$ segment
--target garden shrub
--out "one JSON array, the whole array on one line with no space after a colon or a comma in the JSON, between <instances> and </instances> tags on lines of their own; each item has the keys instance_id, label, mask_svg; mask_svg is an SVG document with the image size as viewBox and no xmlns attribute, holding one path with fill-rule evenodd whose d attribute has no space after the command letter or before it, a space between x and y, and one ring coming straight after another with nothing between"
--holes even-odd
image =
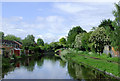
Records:
<instances>
[{"instance_id":1,"label":"garden shrub","mask_svg":"<svg viewBox=\"0 0 120 81\"><path fill-rule=\"evenodd\" d=\"M108 52L108 57L112 58L111 57L113 56L109 53Z\"/></svg>"},{"instance_id":2,"label":"garden shrub","mask_svg":"<svg viewBox=\"0 0 120 81\"><path fill-rule=\"evenodd\" d=\"M27 56L25 54L21 54L22 59L23 58Z\"/></svg>"},{"instance_id":3,"label":"garden shrub","mask_svg":"<svg viewBox=\"0 0 120 81\"><path fill-rule=\"evenodd\" d=\"M13 58L16 60L17 58L15 54L13 54L12 57Z\"/></svg>"}]
</instances>

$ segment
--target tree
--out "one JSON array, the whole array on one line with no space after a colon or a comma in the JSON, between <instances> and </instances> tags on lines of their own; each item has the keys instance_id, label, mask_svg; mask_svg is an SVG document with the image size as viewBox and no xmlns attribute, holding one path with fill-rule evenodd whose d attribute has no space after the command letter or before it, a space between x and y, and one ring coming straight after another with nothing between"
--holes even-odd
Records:
<instances>
[{"instance_id":1,"label":"tree","mask_svg":"<svg viewBox=\"0 0 120 81\"><path fill-rule=\"evenodd\" d=\"M115 16L115 22L113 22L117 24L117 26L120 26L120 0L118 4L115 4L116 10L113 11L113 15Z\"/></svg>"},{"instance_id":2,"label":"tree","mask_svg":"<svg viewBox=\"0 0 120 81\"><path fill-rule=\"evenodd\" d=\"M90 33L83 33L83 35L81 39L81 45L86 51L90 51L90 43L89 39L92 32L88 32Z\"/></svg>"},{"instance_id":3,"label":"tree","mask_svg":"<svg viewBox=\"0 0 120 81\"><path fill-rule=\"evenodd\" d=\"M10 40L15 41L20 41L21 43L21 38L19 37L14 36L14 35L9 34L3 38L6 40Z\"/></svg>"},{"instance_id":4,"label":"tree","mask_svg":"<svg viewBox=\"0 0 120 81\"><path fill-rule=\"evenodd\" d=\"M81 49L82 51L82 44L81 40L82 40L83 33L79 33L81 34L76 35L74 47L78 49Z\"/></svg>"},{"instance_id":5,"label":"tree","mask_svg":"<svg viewBox=\"0 0 120 81\"><path fill-rule=\"evenodd\" d=\"M106 35L105 28L101 27L99 27L94 31L93 31L89 39L93 44L94 42L94 47L96 50L94 51L101 53L102 53L105 45L109 45L110 41L109 43L109 37Z\"/></svg>"},{"instance_id":6,"label":"tree","mask_svg":"<svg viewBox=\"0 0 120 81\"><path fill-rule=\"evenodd\" d=\"M62 44L66 44L66 39L63 37L58 41Z\"/></svg>"},{"instance_id":7,"label":"tree","mask_svg":"<svg viewBox=\"0 0 120 81\"><path fill-rule=\"evenodd\" d=\"M98 27L92 27L91 31L92 30L93 31Z\"/></svg>"},{"instance_id":8,"label":"tree","mask_svg":"<svg viewBox=\"0 0 120 81\"><path fill-rule=\"evenodd\" d=\"M70 47L71 43L72 45L75 40L76 35L80 33L87 32L84 30L79 26L75 26L77 27L74 27L69 31L67 39L67 43L68 43Z\"/></svg>"},{"instance_id":9,"label":"tree","mask_svg":"<svg viewBox=\"0 0 120 81\"><path fill-rule=\"evenodd\" d=\"M45 43L44 46L44 50L47 51L51 49L49 44L47 43Z\"/></svg>"},{"instance_id":10,"label":"tree","mask_svg":"<svg viewBox=\"0 0 120 81\"><path fill-rule=\"evenodd\" d=\"M88 32L90 33L81 33L77 35L76 35L74 47L81 50L86 51L90 50L89 43L90 43L89 40L90 36L92 32Z\"/></svg>"},{"instance_id":11,"label":"tree","mask_svg":"<svg viewBox=\"0 0 120 81\"><path fill-rule=\"evenodd\" d=\"M60 43L59 45L59 42L52 42L48 45L50 45L51 49L55 50L63 47Z\"/></svg>"},{"instance_id":12,"label":"tree","mask_svg":"<svg viewBox=\"0 0 120 81\"><path fill-rule=\"evenodd\" d=\"M115 15L115 19L112 24L112 25L114 28L114 30L108 29L107 28L107 32L109 32L110 39L111 41L111 45L117 50L119 50L120 48L120 2L117 4L115 4L116 8L117 9L113 11L114 17Z\"/></svg>"},{"instance_id":13,"label":"tree","mask_svg":"<svg viewBox=\"0 0 120 81\"><path fill-rule=\"evenodd\" d=\"M44 46L44 41L40 38L38 38L37 41L37 45L42 46Z\"/></svg>"},{"instance_id":14,"label":"tree","mask_svg":"<svg viewBox=\"0 0 120 81\"><path fill-rule=\"evenodd\" d=\"M27 37L25 37L25 39L21 42L23 43L23 47L26 49L29 49L30 46L35 46L35 37L32 35L27 35Z\"/></svg>"},{"instance_id":15,"label":"tree","mask_svg":"<svg viewBox=\"0 0 120 81\"><path fill-rule=\"evenodd\" d=\"M0 39L4 39L4 32L1 32L0 30Z\"/></svg>"},{"instance_id":16,"label":"tree","mask_svg":"<svg viewBox=\"0 0 120 81\"><path fill-rule=\"evenodd\" d=\"M103 20L102 21L98 27L104 27L106 30L108 26L111 30L114 30L114 26L113 28L112 23L113 21L109 19L105 20L107 19Z\"/></svg>"}]
</instances>

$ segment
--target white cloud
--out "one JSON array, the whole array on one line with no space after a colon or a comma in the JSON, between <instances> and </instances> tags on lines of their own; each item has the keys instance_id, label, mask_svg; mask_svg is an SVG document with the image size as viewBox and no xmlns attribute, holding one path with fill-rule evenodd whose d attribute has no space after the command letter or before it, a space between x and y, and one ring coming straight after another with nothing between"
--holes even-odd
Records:
<instances>
[{"instance_id":1,"label":"white cloud","mask_svg":"<svg viewBox=\"0 0 120 81\"><path fill-rule=\"evenodd\" d=\"M55 3L54 6L56 8L59 10L59 9L63 11L60 11L67 16L69 14L69 16L67 20L69 20L70 23L69 26L73 27L74 24L74 28L76 26L80 26L87 31L90 31L91 28L95 26L98 26L101 20L105 19L109 19L109 18L113 20L114 18L113 13L112 15L112 10L114 10L114 4L112 3ZM68 13L71 13L71 16L70 14ZM108 8L105 8L106 7Z\"/></svg>"},{"instance_id":2,"label":"white cloud","mask_svg":"<svg viewBox=\"0 0 120 81\"><path fill-rule=\"evenodd\" d=\"M49 42L57 41L59 37L59 34L63 33L67 33L66 32L64 29L65 27L63 23L64 23L64 18L63 18L60 16L54 16L40 17L40 16L36 18L35 22L31 23L25 22L23 22L24 20L19 21L19 24L17 19L22 19L22 17L17 17L19 18L14 17L8 18L3 18L3 27L2 31L6 34L12 34L18 36L22 38L26 37L29 34L33 34L35 37L35 41L37 41L37 38L41 38L46 42L51 43ZM14 23L13 21L14 19Z\"/></svg>"},{"instance_id":3,"label":"white cloud","mask_svg":"<svg viewBox=\"0 0 120 81\"><path fill-rule=\"evenodd\" d=\"M51 23L52 22L56 22L54 21L59 22L63 22L64 20L62 17L58 16L48 16L46 19L47 21Z\"/></svg>"},{"instance_id":4,"label":"white cloud","mask_svg":"<svg viewBox=\"0 0 120 81\"><path fill-rule=\"evenodd\" d=\"M3 27L2 29L5 34L13 34L22 38L26 37L29 34L33 34L35 36L35 40L40 37L41 38L46 42L50 42L57 41L63 36L67 36L68 33L71 28L76 26L80 26L85 30L90 31L90 30L93 26L97 26L100 22L102 19L106 19L111 18L109 19L114 19L113 15L112 14L113 5L115 4L111 3L83 3L85 4L79 3L53 3L52 10L55 10L53 15L52 13L52 15L48 13L47 16L41 16L37 15L35 20L31 23L24 20L25 18L17 16L7 18L3 18Z\"/></svg>"},{"instance_id":5,"label":"white cloud","mask_svg":"<svg viewBox=\"0 0 120 81\"><path fill-rule=\"evenodd\" d=\"M40 16L39 16L35 19L39 22L40 21L44 21L44 18Z\"/></svg>"},{"instance_id":6,"label":"white cloud","mask_svg":"<svg viewBox=\"0 0 120 81\"><path fill-rule=\"evenodd\" d=\"M66 21L66 19L60 16L49 16L45 17L38 17L37 20L39 19L41 21L36 21L40 23L39 25L41 28L42 26L44 30L45 28L48 32L55 33L64 33L66 29L65 26L65 24L64 24Z\"/></svg>"},{"instance_id":7,"label":"white cloud","mask_svg":"<svg viewBox=\"0 0 120 81\"><path fill-rule=\"evenodd\" d=\"M53 34L49 33L44 33L46 34L39 35L41 34L37 35L36 40L39 38L40 38L44 39L42 40L46 42L47 40L48 43L53 42L57 39L56 38Z\"/></svg>"},{"instance_id":8,"label":"white cloud","mask_svg":"<svg viewBox=\"0 0 120 81\"><path fill-rule=\"evenodd\" d=\"M44 39L45 38L41 35L37 35L38 38Z\"/></svg>"},{"instance_id":9,"label":"white cloud","mask_svg":"<svg viewBox=\"0 0 120 81\"><path fill-rule=\"evenodd\" d=\"M77 13L84 10L97 10L95 9L97 8L93 7L86 5L82 5L81 3L81 6L78 2L78 4L76 3L56 3L54 4L55 8L57 8L65 12L72 13Z\"/></svg>"},{"instance_id":10,"label":"white cloud","mask_svg":"<svg viewBox=\"0 0 120 81\"><path fill-rule=\"evenodd\" d=\"M23 17L19 16L11 16L13 17L5 18L4 18L3 22L5 20L7 22L19 22L23 20Z\"/></svg>"}]
</instances>

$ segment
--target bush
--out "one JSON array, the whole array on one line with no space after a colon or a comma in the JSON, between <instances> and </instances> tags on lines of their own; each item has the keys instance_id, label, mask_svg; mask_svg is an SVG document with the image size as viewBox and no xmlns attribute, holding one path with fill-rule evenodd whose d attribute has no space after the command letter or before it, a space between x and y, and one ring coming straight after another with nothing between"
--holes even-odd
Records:
<instances>
[{"instance_id":1,"label":"bush","mask_svg":"<svg viewBox=\"0 0 120 81\"><path fill-rule=\"evenodd\" d=\"M112 56L109 52L108 57L110 57L111 59Z\"/></svg>"},{"instance_id":2,"label":"bush","mask_svg":"<svg viewBox=\"0 0 120 81\"><path fill-rule=\"evenodd\" d=\"M15 54L13 54L12 57L13 58L16 60L17 58Z\"/></svg>"},{"instance_id":3,"label":"bush","mask_svg":"<svg viewBox=\"0 0 120 81\"><path fill-rule=\"evenodd\" d=\"M9 61L10 63L10 59L8 58L7 58L2 57L2 68L9 68L10 64Z\"/></svg>"},{"instance_id":4,"label":"bush","mask_svg":"<svg viewBox=\"0 0 120 81\"><path fill-rule=\"evenodd\" d=\"M22 59L23 58L27 56L25 54L21 54Z\"/></svg>"}]
</instances>

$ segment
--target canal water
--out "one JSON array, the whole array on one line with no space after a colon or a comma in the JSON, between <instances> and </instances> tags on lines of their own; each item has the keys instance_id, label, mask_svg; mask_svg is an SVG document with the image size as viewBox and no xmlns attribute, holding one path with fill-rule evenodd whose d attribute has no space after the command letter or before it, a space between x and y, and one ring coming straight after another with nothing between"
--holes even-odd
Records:
<instances>
[{"instance_id":1,"label":"canal water","mask_svg":"<svg viewBox=\"0 0 120 81\"><path fill-rule=\"evenodd\" d=\"M2 78L5 79L70 79L79 80L79 79L83 81L85 81L93 79L103 79L107 78L108 79L107 77L102 74L91 69L82 65L79 65L75 63L71 62L65 62L59 58L54 56L44 56L40 57L36 57L38 58L32 57L24 59L23 59L14 63L11 63L11 66L9 68L3 69L3 71Z\"/></svg>"}]
</instances>

